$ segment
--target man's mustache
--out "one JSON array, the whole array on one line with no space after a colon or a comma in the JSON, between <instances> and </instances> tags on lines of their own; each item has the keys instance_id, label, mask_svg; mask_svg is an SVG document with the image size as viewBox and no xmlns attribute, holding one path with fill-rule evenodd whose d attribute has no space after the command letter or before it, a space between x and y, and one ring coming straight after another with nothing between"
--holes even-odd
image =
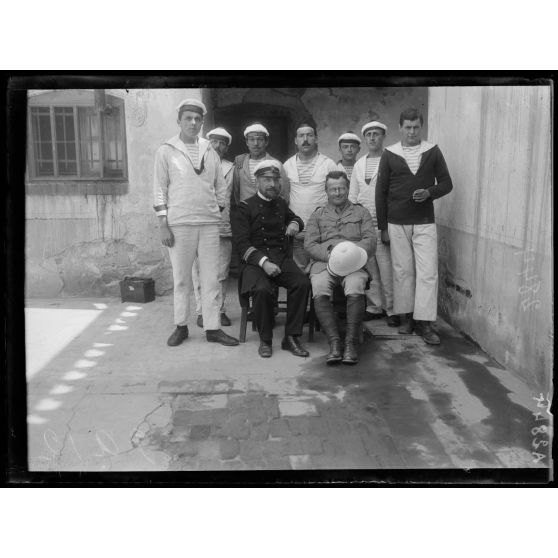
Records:
<instances>
[{"instance_id":1,"label":"man's mustache","mask_svg":"<svg viewBox=\"0 0 558 558\"><path fill-rule=\"evenodd\" d=\"M302 146L309 146L310 144L309 143L305 141L306 142L303 142Z\"/></svg>"}]
</instances>

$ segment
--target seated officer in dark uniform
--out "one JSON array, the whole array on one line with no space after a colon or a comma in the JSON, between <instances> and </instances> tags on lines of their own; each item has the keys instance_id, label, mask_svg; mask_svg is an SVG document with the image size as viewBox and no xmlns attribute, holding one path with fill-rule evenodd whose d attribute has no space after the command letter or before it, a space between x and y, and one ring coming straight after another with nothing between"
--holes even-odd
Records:
<instances>
[{"instance_id":1,"label":"seated officer in dark uniform","mask_svg":"<svg viewBox=\"0 0 558 558\"><path fill-rule=\"evenodd\" d=\"M241 260L240 295L251 293L254 318L260 338L259 355L264 358L272 356L272 332L274 320L274 308L275 300L273 284L283 287L287 290L287 316L284 336L281 346L296 356L306 357L310 354L300 343L298 339L302 332L307 299L310 289L310 281L286 252L287 236L292 236L304 228L304 222L290 210L286 201L279 197L280 189L281 164L277 161L271 159L263 161L257 165L254 172L256 179L257 193L239 204L232 221L232 233Z\"/></svg>"}]
</instances>

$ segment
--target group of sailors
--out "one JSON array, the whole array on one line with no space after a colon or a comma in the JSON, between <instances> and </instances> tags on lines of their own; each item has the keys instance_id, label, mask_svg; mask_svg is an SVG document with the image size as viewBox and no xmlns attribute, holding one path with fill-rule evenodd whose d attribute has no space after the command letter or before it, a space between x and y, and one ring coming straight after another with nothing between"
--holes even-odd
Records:
<instances>
[{"instance_id":1,"label":"group of sailors","mask_svg":"<svg viewBox=\"0 0 558 558\"><path fill-rule=\"evenodd\" d=\"M271 357L277 286L287 290L287 315L281 347L302 358L310 354L300 341L309 295L313 297L315 313L330 345L326 363L357 363L359 334L364 320L384 319L401 333L417 333L429 344L441 343L432 325L437 316L437 240L433 201L451 191L452 182L440 148L420 137L424 118L416 108L405 109L399 117L401 141L384 148L387 126L378 120L363 124L360 136L351 131L339 135L340 162L336 162L318 151L318 134L314 121L299 122L294 140L298 152L282 164L266 151L271 133L260 123L251 124L243 131L248 152L236 157L233 163L225 158L233 139L228 131L218 126L207 133L205 139L199 136L208 109L197 99L186 99L177 106L179 133L162 144L156 152L154 172L154 206L158 219L162 245L168 247L174 280L174 328L167 345L178 346L189 336L187 324L191 317L190 294L195 292L197 325L204 328L207 340L231 347L239 342L220 328L231 324L225 308L226 286L233 249L240 258L239 294L251 297L253 317L260 337L258 352L263 359ZM331 299L336 285L342 286L346 300L346 332L343 340ZM357 158L364 142L367 154Z\"/></svg>"}]
</instances>

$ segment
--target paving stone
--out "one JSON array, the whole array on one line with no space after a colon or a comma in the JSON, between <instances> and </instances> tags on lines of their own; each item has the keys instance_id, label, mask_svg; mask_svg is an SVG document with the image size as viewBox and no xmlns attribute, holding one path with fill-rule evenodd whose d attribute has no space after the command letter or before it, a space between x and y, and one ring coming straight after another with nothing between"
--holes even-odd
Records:
<instances>
[{"instance_id":1,"label":"paving stone","mask_svg":"<svg viewBox=\"0 0 558 558\"><path fill-rule=\"evenodd\" d=\"M220 457L220 442L208 440L198 443L198 456L200 459L209 460L217 462Z\"/></svg>"},{"instance_id":2,"label":"paving stone","mask_svg":"<svg viewBox=\"0 0 558 558\"><path fill-rule=\"evenodd\" d=\"M240 456L242 460L251 465L254 460L259 460L263 458L263 450L262 445L259 441L245 440L241 440L240 443Z\"/></svg>"},{"instance_id":3,"label":"paving stone","mask_svg":"<svg viewBox=\"0 0 558 558\"><path fill-rule=\"evenodd\" d=\"M308 434L310 430L310 426L309 417L298 417L294 418L287 418L289 429L293 435L304 435Z\"/></svg>"},{"instance_id":4,"label":"paving stone","mask_svg":"<svg viewBox=\"0 0 558 558\"><path fill-rule=\"evenodd\" d=\"M270 435L275 438L286 437L290 435L289 423L288 423L287 419L281 418L276 419L272 419L270 423Z\"/></svg>"},{"instance_id":5,"label":"paving stone","mask_svg":"<svg viewBox=\"0 0 558 558\"><path fill-rule=\"evenodd\" d=\"M212 413L212 424L214 425L219 424L223 424L227 421L229 417L229 413L228 409L215 409L211 411Z\"/></svg>"},{"instance_id":6,"label":"paving stone","mask_svg":"<svg viewBox=\"0 0 558 558\"><path fill-rule=\"evenodd\" d=\"M308 452L304 451L300 437L291 437L283 440L283 455L287 456L292 455L300 455Z\"/></svg>"},{"instance_id":7,"label":"paving stone","mask_svg":"<svg viewBox=\"0 0 558 558\"><path fill-rule=\"evenodd\" d=\"M256 425L260 424L267 421L268 417L263 405L257 404L252 404L248 406L248 420L251 424Z\"/></svg>"},{"instance_id":8,"label":"paving stone","mask_svg":"<svg viewBox=\"0 0 558 558\"><path fill-rule=\"evenodd\" d=\"M265 396L263 392L259 391L249 391L245 396L246 403L250 405L252 404L256 404L261 405Z\"/></svg>"},{"instance_id":9,"label":"paving stone","mask_svg":"<svg viewBox=\"0 0 558 558\"><path fill-rule=\"evenodd\" d=\"M228 428L226 424L212 424L211 427L210 438L215 439L227 438L229 434L229 432Z\"/></svg>"},{"instance_id":10,"label":"paving stone","mask_svg":"<svg viewBox=\"0 0 558 558\"><path fill-rule=\"evenodd\" d=\"M209 425L213 423L212 417L212 413L210 410L194 411L183 410L179 411L176 411L173 416L173 425Z\"/></svg>"},{"instance_id":11,"label":"paving stone","mask_svg":"<svg viewBox=\"0 0 558 558\"><path fill-rule=\"evenodd\" d=\"M189 439L190 429L191 428L179 426L177 427L173 427L172 432L171 430L169 441L172 443L187 441Z\"/></svg>"},{"instance_id":12,"label":"paving stone","mask_svg":"<svg viewBox=\"0 0 558 558\"><path fill-rule=\"evenodd\" d=\"M269 423L263 423L261 424L253 425L250 429L250 439L263 441L268 439L270 430L270 426Z\"/></svg>"},{"instance_id":13,"label":"paving stone","mask_svg":"<svg viewBox=\"0 0 558 558\"><path fill-rule=\"evenodd\" d=\"M271 470L289 470L292 468L291 463L289 458L285 457L276 458L266 459L265 464L265 468Z\"/></svg>"},{"instance_id":14,"label":"paving stone","mask_svg":"<svg viewBox=\"0 0 558 558\"><path fill-rule=\"evenodd\" d=\"M324 437L329 434L328 421L321 417L308 417L309 430L308 433L315 436Z\"/></svg>"},{"instance_id":15,"label":"paving stone","mask_svg":"<svg viewBox=\"0 0 558 558\"><path fill-rule=\"evenodd\" d=\"M324 442L324 453L339 455L364 456L368 454L361 438L358 434L347 434L343 436L330 437L327 441Z\"/></svg>"},{"instance_id":16,"label":"paving stone","mask_svg":"<svg viewBox=\"0 0 558 558\"><path fill-rule=\"evenodd\" d=\"M189 442L191 443L181 444L176 448L177 458L179 459L183 459L187 457L191 457L197 455L198 451L198 447L195 443Z\"/></svg>"},{"instance_id":17,"label":"paving stone","mask_svg":"<svg viewBox=\"0 0 558 558\"><path fill-rule=\"evenodd\" d=\"M193 411L175 411L173 414L172 421L175 426L181 426L188 425L192 424L192 419Z\"/></svg>"},{"instance_id":18,"label":"paving stone","mask_svg":"<svg viewBox=\"0 0 558 558\"><path fill-rule=\"evenodd\" d=\"M377 448L374 453L376 457L380 459L384 467L391 468L406 467L407 465L390 435L381 433L379 437L382 442L381 448Z\"/></svg>"},{"instance_id":19,"label":"paving stone","mask_svg":"<svg viewBox=\"0 0 558 558\"><path fill-rule=\"evenodd\" d=\"M314 416L318 416L318 412L314 403L308 401L300 400L300 398L289 396L284 398L280 397L278 402L280 415L284 417L305 415Z\"/></svg>"},{"instance_id":20,"label":"paving stone","mask_svg":"<svg viewBox=\"0 0 558 558\"><path fill-rule=\"evenodd\" d=\"M284 440L280 439L281 440L269 440L261 444L262 450L262 454L268 459L279 459L285 457L285 444Z\"/></svg>"},{"instance_id":21,"label":"paving stone","mask_svg":"<svg viewBox=\"0 0 558 558\"><path fill-rule=\"evenodd\" d=\"M343 436L350 432L351 432L351 426L350 422L344 419L338 419L340 418L332 419L331 418L327 420L328 430L331 436Z\"/></svg>"},{"instance_id":22,"label":"paving stone","mask_svg":"<svg viewBox=\"0 0 558 558\"><path fill-rule=\"evenodd\" d=\"M310 455L314 455L323 453L323 449L321 439L315 436L308 435L306 436L301 436L297 437L301 444L303 452Z\"/></svg>"},{"instance_id":23,"label":"paving stone","mask_svg":"<svg viewBox=\"0 0 558 558\"><path fill-rule=\"evenodd\" d=\"M229 460L234 458L238 456L240 449L240 445L238 440L232 439L226 440L220 440L220 452L221 458L225 460Z\"/></svg>"},{"instance_id":24,"label":"paving stone","mask_svg":"<svg viewBox=\"0 0 558 558\"><path fill-rule=\"evenodd\" d=\"M280 414L279 411L279 407L278 403L277 396L268 396L263 399L263 405L267 415L273 418L277 418Z\"/></svg>"},{"instance_id":25,"label":"paving stone","mask_svg":"<svg viewBox=\"0 0 558 558\"><path fill-rule=\"evenodd\" d=\"M210 425L200 424L196 424L191 426L190 433L190 439L195 440L204 440L208 438L210 434L211 429Z\"/></svg>"},{"instance_id":26,"label":"paving stone","mask_svg":"<svg viewBox=\"0 0 558 558\"><path fill-rule=\"evenodd\" d=\"M232 395L228 394L228 408L231 410L245 409L247 404L245 394L237 395Z\"/></svg>"},{"instance_id":27,"label":"paving stone","mask_svg":"<svg viewBox=\"0 0 558 558\"><path fill-rule=\"evenodd\" d=\"M225 408L228 402L228 398L226 394L206 395L189 394L187 395L178 395L174 402L174 408L182 410L190 410L194 411L203 410L209 410L219 408Z\"/></svg>"},{"instance_id":28,"label":"paving stone","mask_svg":"<svg viewBox=\"0 0 558 558\"><path fill-rule=\"evenodd\" d=\"M250 435L250 429L249 425L246 420L242 415L230 417L228 421L225 426L228 436L232 438L239 439L248 439Z\"/></svg>"}]
</instances>

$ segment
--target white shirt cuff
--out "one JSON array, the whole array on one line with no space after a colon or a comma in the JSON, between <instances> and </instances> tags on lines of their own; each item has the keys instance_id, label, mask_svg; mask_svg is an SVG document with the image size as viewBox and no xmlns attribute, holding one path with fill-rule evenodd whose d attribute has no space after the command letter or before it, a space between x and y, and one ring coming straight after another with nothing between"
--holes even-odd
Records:
<instances>
[{"instance_id":1,"label":"white shirt cuff","mask_svg":"<svg viewBox=\"0 0 558 558\"><path fill-rule=\"evenodd\" d=\"M161 209L163 210L156 211L156 215L159 216L166 216L167 214L167 210L165 209Z\"/></svg>"},{"instance_id":2,"label":"white shirt cuff","mask_svg":"<svg viewBox=\"0 0 558 558\"><path fill-rule=\"evenodd\" d=\"M262 257L258 263L259 266L262 267L263 267L263 265L269 258L267 256L263 256L265 257Z\"/></svg>"}]
</instances>

